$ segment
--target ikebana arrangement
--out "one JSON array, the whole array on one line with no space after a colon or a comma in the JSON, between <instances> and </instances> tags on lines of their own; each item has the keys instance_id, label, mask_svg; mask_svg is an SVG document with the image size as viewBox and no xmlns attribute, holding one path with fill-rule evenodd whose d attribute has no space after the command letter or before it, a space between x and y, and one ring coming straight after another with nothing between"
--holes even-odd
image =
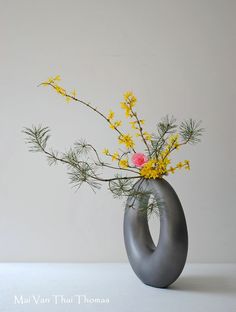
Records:
<instances>
[{"instance_id":1,"label":"ikebana arrangement","mask_svg":"<svg viewBox=\"0 0 236 312\"><path fill-rule=\"evenodd\" d=\"M25 128L24 132L27 136L27 141L30 145L30 151L44 153L47 157L49 164L63 163L67 166L70 180L73 185L78 188L85 182L94 190L100 188L102 182L107 183L109 189L116 198L127 198L131 196L134 204L135 200L149 194L143 190L134 188L134 184L139 180L152 179L159 179L170 174L174 174L178 170L183 169L190 170L190 160L184 160L174 164L171 159L173 152L178 150L187 144L194 144L199 142L203 130L200 126L200 122L197 122L191 119L181 122L178 129L175 117L166 116L158 123L155 132L151 133L144 131L145 121L139 117L136 108L137 99L131 90L124 93L120 106L125 114L129 128L128 132L122 130L123 122L116 119L114 111L110 110L107 114L102 113L98 108L78 98L75 90L69 92L58 84L61 79L59 75L51 78L39 85L50 87L55 90L58 94L64 97L67 103L74 101L86 107L101 117L116 134L118 146L116 151L111 151L106 147L100 154L92 144L88 143L84 140L77 141L67 152L60 153L51 148L47 149L47 145L50 134L50 128L41 126L29 128ZM152 197L148 203L142 207L142 211L150 213L155 211L158 207L158 203L156 199ZM111 177L101 177L101 169L109 168L114 176ZM136 151L135 139L142 140L144 149L141 151Z\"/></svg>"},{"instance_id":2,"label":"ikebana arrangement","mask_svg":"<svg viewBox=\"0 0 236 312\"><path fill-rule=\"evenodd\" d=\"M181 204L174 190L164 178L180 169L190 170L190 160L185 160L175 163L172 159L173 154L187 144L196 144L200 141L203 130L201 122L191 119L183 121L178 125L175 118L167 116L157 123L155 131L151 133L145 130L145 121L139 117L136 109L137 99L131 90L124 93L120 106L124 113L128 130L124 130L125 123L117 118L113 109L106 113L101 112L98 108L90 103L78 98L76 90L70 92L60 85L61 77L57 75L41 83L40 86L50 87L65 99L67 103L75 102L86 107L101 117L114 132L118 145L116 150L112 151L104 145L104 150L100 152L92 145L83 139L76 142L67 152L60 152L48 147L48 141L50 137L50 128L41 126L28 128L23 130L27 137L26 141L30 146L30 151L44 153L48 159L49 165L60 163L66 165L71 183L78 189L84 183L89 185L94 190L99 189L102 183L107 183L109 189L115 198L126 198L126 205L124 221L124 232L125 244L130 264L139 278L146 284L156 287L166 287L175 281L182 271L187 257L188 239L186 222ZM158 247L154 245L148 226L147 216L154 212L160 212L160 222L161 226ZM111 170L111 176L105 177L101 176L103 168ZM144 149L136 149L136 140L141 140Z\"/></svg>"}]
</instances>

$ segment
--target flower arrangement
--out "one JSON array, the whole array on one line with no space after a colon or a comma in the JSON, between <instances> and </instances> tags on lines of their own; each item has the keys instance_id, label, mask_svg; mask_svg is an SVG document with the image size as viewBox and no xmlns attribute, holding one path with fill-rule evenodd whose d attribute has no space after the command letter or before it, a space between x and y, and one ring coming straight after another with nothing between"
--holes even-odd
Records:
<instances>
[{"instance_id":1,"label":"flower arrangement","mask_svg":"<svg viewBox=\"0 0 236 312\"><path fill-rule=\"evenodd\" d=\"M136 109L137 99L131 90L124 93L120 106L124 112L130 128L129 133L122 130L122 121L117 119L112 109L106 115L90 104L78 98L76 90L69 92L59 84L60 76L58 75L43 82L39 85L51 87L68 102L74 101L83 105L97 114L107 122L110 128L116 133L119 146L116 151L110 151L107 147L102 151L103 156L97 151L95 147L84 140L77 141L67 152L61 153L52 149L48 149L47 145L50 134L50 128L41 126L26 128L22 131L27 135L27 141L30 145L30 151L44 153L47 157L50 166L59 162L66 165L71 183L78 189L85 182L94 190L100 188L102 182L108 183L108 188L116 198L123 198L132 197L131 206L135 203L136 200L149 195L149 200L145 202L142 212L149 213L156 211L160 207L161 203L157 199L150 196L147 191L141 188L142 181L146 179L159 179L170 174L174 174L176 170L183 169L190 170L190 161L186 160L173 164L171 157L174 151L178 150L187 144L194 144L200 142L200 138L204 129L200 127L201 122L190 119L182 122L178 126L174 117L165 116L157 125L157 129L154 133L150 133L144 130L145 121L139 117ZM113 177L101 177L101 169L108 168L112 171ZM136 150L135 138L142 141L144 149L141 152ZM138 188L134 187L138 180L142 180Z\"/></svg>"}]
</instances>

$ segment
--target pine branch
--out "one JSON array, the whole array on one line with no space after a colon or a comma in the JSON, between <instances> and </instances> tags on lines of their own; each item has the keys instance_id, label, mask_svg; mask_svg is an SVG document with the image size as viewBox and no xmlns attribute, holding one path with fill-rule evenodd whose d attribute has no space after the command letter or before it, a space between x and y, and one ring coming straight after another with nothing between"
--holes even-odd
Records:
<instances>
[{"instance_id":1,"label":"pine branch","mask_svg":"<svg viewBox=\"0 0 236 312\"><path fill-rule=\"evenodd\" d=\"M85 140L81 139L80 141L74 143L74 147L77 153L81 155L86 155L93 149L92 145L87 143Z\"/></svg>"},{"instance_id":2,"label":"pine branch","mask_svg":"<svg viewBox=\"0 0 236 312\"><path fill-rule=\"evenodd\" d=\"M57 164L55 163L60 162L68 166L67 167L73 179L71 180L76 181L76 178L79 186L81 182L86 182L93 187L101 182L109 182L119 180L130 180L140 178L140 175L135 176L126 177L101 178L96 172L96 164L93 165L78 158L79 156L78 149L71 149L60 156L58 152L50 151L46 149L48 140L50 136L49 133L49 128L40 126L36 127L34 126L31 128L24 128L23 133L27 135L26 143L30 144L30 151L36 152L40 152L44 153L47 157L49 164Z\"/></svg>"},{"instance_id":3,"label":"pine branch","mask_svg":"<svg viewBox=\"0 0 236 312\"><path fill-rule=\"evenodd\" d=\"M70 183L74 185L72 186L77 188L75 189L79 189L83 183L87 183L91 188L94 192L96 188L97 189L100 189L101 185L101 184L96 181L92 176L94 173L94 169L91 164L90 164L86 162L81 162L79 168L73 167L70 168L68 172Z\"/></svg>"},{"instance_id":4,"label":"pine branch","mask_svg":"<svg viewBox=\"0 0 236 312\"><path fill-rule=\"evenodd\" d=\"M159 154L165 145L166 141L166 137L174 133L177 127L176 120L173 116L169 117L167 114L157 125L157 133L158 133L151 142L152 146L151 153L152 156L156 156L157 159L159 155Z\"/></svg>"},{"instance_id":5,"label":"pine branch","mask_svg":"<svg viewBox=\"0 0 236 312\"><path fill-rule=\"evenodd\" d=\"M33 128L24 128L22 132L27 135L26 143L30 145L30 147L29 151L34 152L42 152L45 150L47 143L47 142L50 137L50 129L47 127L42 127L40 124L38 127L34 126L31 127Z\"/></svg>"},{"instance_id":6,"label":"pine branch","mask_svg":"<svg viewBox=\"0 0 236 312\"><path fill-rule=\"evenodd\" d=\"M56 151L52 149L50 149L49 154L48 156L47 154L47 158L49 166L56 165L58 162L59 153Z\"/></svg>"},{"instance_id":7,"label":"pine branch","mask_svg":"<svg viewBox=\"0 0 236 312\"><path fill-rule=\"evenodd\" d=\"M184 142L184 144L188 143L193 144L195 144L201 141L201 139L200 139L205 129L200 127L201 123L201 121L196 121L192 119L190 119L181 123L179 129L180 136L181 136Z\"/></svg>"},{"instance_id":8,"label":"pine branch","mask_svg":"<svg viewBox=\"0 0 236 312\"><path fill-rule=\"evenodd\" d=\"M115 199L116 198L120 198L125 196L125 197L129 196L129 195L133 188L134 182L130 180L120 179L123 177L120 175L116 175L117 179L118 180L110 181L109 184L109 189L112 193Z\"/></svg>"}]
</instances>

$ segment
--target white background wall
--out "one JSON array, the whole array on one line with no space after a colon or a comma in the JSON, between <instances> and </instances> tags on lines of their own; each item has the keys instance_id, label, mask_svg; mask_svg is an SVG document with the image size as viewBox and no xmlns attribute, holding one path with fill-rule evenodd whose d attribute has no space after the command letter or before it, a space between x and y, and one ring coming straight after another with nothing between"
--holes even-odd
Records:
<instances>
[{"instance_id":1,"label":"white background wall","mask_svg":"<svg viewBox=\"0 0 236 312\"><path fill-rule=\"evenodd\" d=\"M76 193L70 188L64 168L56 167L50 168L42 155L28 153L21 131L23 127L41 123L50 126L52 133L51 146L63 151L80 138L85 138L100 150L105 147L116 148L116 138L107 125L95 115L77 104L66 105L62 98L45 88L36 88L37 84L51 75L61 74L63 78L62 84L70 89L76 87L81 98L90 101L106 113L111 107L118 113L120 100L125 90L132 89L138 97L138 110L147 122L150 131L155 129L155 122L168 113L173 114L180 120L190 117L203 120L206 131L203 142L199 146L188 147L180 151L177 158L191 160L192 168L190 172L180 172L168 179L179 195L185 211L188 225L190 244L188 262L236 262L235 239L235 221L236 217L235 200L235 69L236 2L228 0L168 0L162 1L66 0L20 0L0 0L0 36L1 40L0 59L1 98L0 131L1 144L0 163L0 261L126 261L122 230L123 208L120 202L113 199L105 187L95 195L86 186Z\"/></svg>"}]
</instances>

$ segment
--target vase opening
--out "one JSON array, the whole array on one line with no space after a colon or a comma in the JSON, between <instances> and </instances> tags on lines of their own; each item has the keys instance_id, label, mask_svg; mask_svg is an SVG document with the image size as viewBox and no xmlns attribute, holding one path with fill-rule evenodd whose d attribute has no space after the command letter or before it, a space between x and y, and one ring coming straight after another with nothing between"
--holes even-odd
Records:
<instances>
[{"instance_id":1,"label":"vase opening","mask_svg":"<svg viewBox=\"0 0 236 312\"><path fill-rule=\"evenodd\" d=\"M159 240L160 230L160 218L158 214L159 213L154 213L149 216L148 217L148 224L151 237L155 246L156 248Z\"/></svg>"}]
</instances>

